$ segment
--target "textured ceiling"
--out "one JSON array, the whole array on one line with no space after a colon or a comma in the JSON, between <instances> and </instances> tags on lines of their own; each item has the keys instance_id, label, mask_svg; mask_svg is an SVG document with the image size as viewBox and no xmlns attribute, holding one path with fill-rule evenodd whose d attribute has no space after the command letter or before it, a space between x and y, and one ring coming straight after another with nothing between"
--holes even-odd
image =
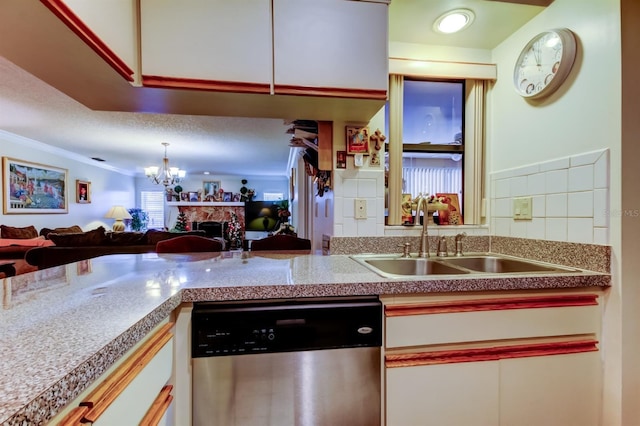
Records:
<instances>
[{"instance_id":1,"label":"textured ceiling","mask_svg":"<svg viewBox=\"0 0 640 426\"><path fill-rule=\"evenodd\" d=\"M131 174L141 173L144 166L159 164L163 155L162 142L169 142L168 153L171 165L186 169L191 175L208 171L214 174L259 175L286 175L289 154L287 126L281 118L243 118L93 111L0 56L0 129L90 158L97 157L104 159L106 165ZM482 0L393 0L390 7L390 41L491 49L543 9L539 7ZM477 19L472 27L455 36L437 35L430 27L439 13L454 7L465 7L474 10ZM20 39L15 39L15 45L20 46ZM289 117L305 119L314 117Z\"/></svg>"}]
</instances>

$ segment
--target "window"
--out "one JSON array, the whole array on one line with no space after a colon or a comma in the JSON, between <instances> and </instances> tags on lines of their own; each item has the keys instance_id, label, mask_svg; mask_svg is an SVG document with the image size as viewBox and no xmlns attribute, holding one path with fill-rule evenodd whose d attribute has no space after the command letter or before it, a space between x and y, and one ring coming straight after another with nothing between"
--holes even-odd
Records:
<instances>
[{"instance_id":1,"label":"window","mask_svg":"<svg viewBox=\"0 0 640 426\"><path fill-rule=\"evenodd\" d=\"M393 75L390 84L390 98L386 110L387 127L391 144L394 139L402 141L395 149L401 148L401 160L389 161L393 147L389 147L387 158L390 194L394 191L404 194L411 194L412 199L420 194L457 193L465 224L480 224L480 211L482 195L482 151L484 82L474 80L425 80ZM389 224L402 224L394 204L389 206ZM393 170L393 163L401 167L401 171ZM401 123L394 123L392 117L398 117ZM397 201L398 197L389 197ZM392 134L394 127L397 133Z\"/></svg>"},{"instance_id":2,"label":"window","mask_svg":"<svg viewBox=\"0 0 640 426\"><path fill-rule=\"evenodd\" d=\"M463 200L463 188L462 175L464 159L463 118L464 81L431 81L409 80L405 78L403 88L403 193L410 193L413 199L420 194L453 193L458 195L459 200ZM459 208L463 209L462 201Z\"/></svg>"},{"instance_id":3,"label":"window","mask_svg":"<svg viewBox=\"0 0 640 426\"><path fill-rule=\"evenodd\" d=\"M165 227L164 222L164 198L165 196L163 191L141 191L141 208L148 213L149 218L148 229L162 229Z\"/></svg>"},{"instance_id":4,"label":"window","mask_svg":"<svg viewBox=\"0 0 640 426\"><path fill-rule=\"evenodd\" d=\"M280 201L284 199L284 194L282 193L272 193L267 192L263 193L263 201Z\"/></svg>"}]
</instances>

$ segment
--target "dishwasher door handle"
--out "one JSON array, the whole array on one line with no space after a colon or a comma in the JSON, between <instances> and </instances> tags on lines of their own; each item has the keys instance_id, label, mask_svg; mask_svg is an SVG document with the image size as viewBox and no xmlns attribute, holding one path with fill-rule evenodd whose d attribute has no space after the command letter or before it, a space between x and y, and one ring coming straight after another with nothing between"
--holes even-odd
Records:
<instances>
[{"instance_id":1,"label":"dishwasher door handle","mask_svg":"<svg viewBox=\"0 0 640 426\"><path fill-rule=\"evenodd\" d=\"M304 325L306 324L306 320L302 318L298 318L300 319L288 319L276 320L276 325L279 326L289 326L300 325Z\"/></svg>"}]
</instances>

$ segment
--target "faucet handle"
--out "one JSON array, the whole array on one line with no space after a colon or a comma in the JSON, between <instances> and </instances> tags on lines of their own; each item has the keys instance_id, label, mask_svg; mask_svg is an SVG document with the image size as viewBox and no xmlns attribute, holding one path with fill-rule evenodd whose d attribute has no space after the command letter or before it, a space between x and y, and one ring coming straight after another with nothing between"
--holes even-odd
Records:
<instances>
[{"instance_id":1,"label":"faucet handle","mask_svg":"<svg viewBox=\"0 0 640 426\"><path fill-rule=\"evenodd\" d=\"M463 237L467 236L466 232L458 233L455 237L455 245L456 243L455 255L456 257L460 257L464 255L463 254L462 247L463 249L462 241Z\"/></svg>"},{"instance_id":2,"label":"faucet handle","mask_svg":"<svg viewBox=\"0 0 640 426\"><path fill-rule=\"evenodd\" d=\"M440 257L447 257L448 255L447 242L445 236L441 236L439 240L438 245L437 256Z\"/></svg>"},{"instance_id":3,"label":"faucet handle","mask_svg":"<svg viewBox=\"0 0 640 426\"><path fill-rule=\"evenodd\" d=\"M409 258L411 257L410 253L411 249L411 243L407 242L404 243L400 246L403 247L403 252L401 256L403 258Z\"/></svg>"}]
</instances>

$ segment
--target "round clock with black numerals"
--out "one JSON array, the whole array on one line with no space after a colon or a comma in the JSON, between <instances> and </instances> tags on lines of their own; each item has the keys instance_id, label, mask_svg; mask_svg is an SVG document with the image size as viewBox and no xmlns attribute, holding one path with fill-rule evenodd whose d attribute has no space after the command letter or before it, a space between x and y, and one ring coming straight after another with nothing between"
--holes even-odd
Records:
<instances>
[{"instance_id":1,"label":"round clock with black numerals","mask_svg":"<svg viewBox=\"0 0 640 426\"><path fill-rule=\"evenodd\" d=\"M525 98L532 99L538 99L549 95L559 88L569 74L574 64L577 50L577 44L575 36L571 31L565 28L547 30L537 35L524 47L517 60L514 68L513 81L516 91Z\"/></svg>"}]
</instances>

